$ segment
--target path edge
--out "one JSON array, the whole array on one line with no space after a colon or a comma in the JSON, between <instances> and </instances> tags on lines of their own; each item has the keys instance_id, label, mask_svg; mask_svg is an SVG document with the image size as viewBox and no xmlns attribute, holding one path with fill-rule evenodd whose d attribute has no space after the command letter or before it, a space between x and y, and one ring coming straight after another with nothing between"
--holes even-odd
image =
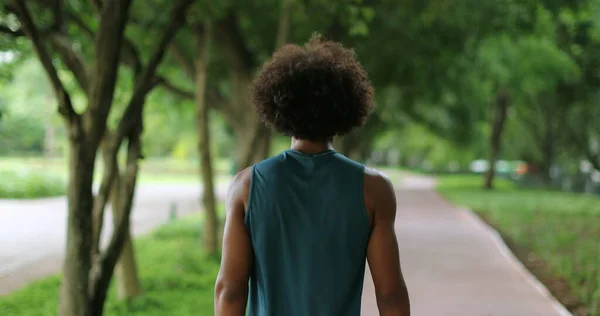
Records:
<instances>
[{"instance_id":1,"label":"path edge","mask_svg":"<svg viewBox=\"0 0 600 316\"><path fill-rule=\"evenodd\" d=\"M565 306L561 304L555 296L548 290L546 286L539 281L523 264L514 254L507 245L499 232L487 223L469 208L462 207L458 209L459 213L469 219L478 229L482 230L500 252L514 269L530 284L541 294L551 300L553 309L555 309L560 316L573 316L573 314L567 310Z\"/></svg>"}]
</instances>

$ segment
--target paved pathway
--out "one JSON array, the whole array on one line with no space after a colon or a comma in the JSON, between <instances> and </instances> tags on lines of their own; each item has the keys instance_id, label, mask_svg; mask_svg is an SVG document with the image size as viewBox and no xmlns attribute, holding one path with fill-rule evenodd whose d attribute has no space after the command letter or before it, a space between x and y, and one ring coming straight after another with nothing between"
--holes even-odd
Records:
<instances>
[{"instance_id":1,"label":"paved pathway","mask_svg":"<svg viewBox=\"0 0 600 316\"><path fill-rule=\"evenodd\" d=\"M33 200L0 200L0 296L21 287L32 281L59 271L62 264L66 234L66 201L65 197ZM141 234L168 221L171 202L176 205L179 216L199 210L198 203L201 190L199 185L189 185L143 185L137 190L132 217L132 231L135 236ZM112 230L112 214L107 208L102 239L106 243ZM227 188L222 185L217 188L217 196L224 197Z\"/></svg>"},{"instance_id":2,"label":"paved pathway","mask_svg":"<svg viewBox=\"0 0 600 316\"><path fill-rule=\"evenodd\" d=\"M413 316L557 316L570 315L547 291L532 275L523 268L493 230L468 211L454 207L439 197L433 189L434 183L431 179L409 175L398 188L398 213L396 227L400 248L401 263L411 298ZM372 282L367 270L363 300L363 316L378 315Z\"/></svg>"},{"instance_id":3,"label":"paved pathway","mask_svg":"<svg viewBox=\"0 0 600 316\"><path fill-rule=\"evenodd\" d=\"M440 198L433 190L434 183L431 179L415 176L407 176L398 188L398 216L396 225L401 253L401 260L411 298L413 316L560 316L569 315L548 293L518 262L493 231L470 212L454 207ZM65 233L65 198L59 198L24 202L0 200L0 296L33 280L58 271L63 253ZM173 201L177 203L180 214L197 210L196 205L200 190L195 186L144 186L138 191L133 214L133 232L137 235L165 222L168 217L169 204ZM363 316L378 315L372 282L367 270L363 300ZM223 196L225 188L219 188L219 195ZM106 223L112 222L108 211Z\"/></svg>"}]
</instances>

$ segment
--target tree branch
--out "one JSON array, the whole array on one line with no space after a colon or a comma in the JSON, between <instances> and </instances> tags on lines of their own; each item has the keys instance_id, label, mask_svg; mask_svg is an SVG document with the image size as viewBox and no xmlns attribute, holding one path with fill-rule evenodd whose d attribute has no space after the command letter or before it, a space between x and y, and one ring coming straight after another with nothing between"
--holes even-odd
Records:
<instances>
[{"instance_id":1,"label":"tree branch","mask_svg":"<svg viewBox=\"0 0 600 316\"><path fill-rule=\"evenodd\" d=\"M109 199L112 186L119 174L119 168L117 158L118 150L120 146L115 146L112 144L113 138L108 131L105 135L101 150L104 164L104 169L102 181L97 195L94 200L93 211L92 248L91 254L93 259L100 251L100 238L103 227L104 212Z\"/></svg>"},{"instance_id":2,"label":"tree branch","mask_svg":"<svg viewBox=\"0 0 600 316\"><path fill-rule=\"evenodd\" d=\"M16 30L13 30L6 26L2 25L0 25L0 33L6 34L11 36L14 37L23 37L27 35L20 29Z\"/></svg>"},{"instance_id":3,"label":"tree branch","mask_svg":"<svg viewBox=\"0 0 600 316\"><path fill-rule=\"evenodd\" d=\"M73 74L80 87L87 95L89 91L89 75L87 66L83 58L74 48L72 44L64 34L56 32L53 32L49 34L50 41L53 48L58 53L65 64Z\"/></svg>"},{"instance_id":4,"label":"tree branch","mask_svg":"<svg viewBox=\"0 0 600 316\"><path fill-rule=\"evenodd\" d=\"M140 111L137 117L133 117L136 122L136 126L128 136L129 143L125 171L122 177L123 185L124 189L117 193L124 194L116 199L125 202L112 206L122 208L116 212L119 216L115 220L115 228L110 241L106 249L97 260L95 266L91 273L90 292L91 305L93 310L101 310L106 298L108 288L114 272L114 268L118 260L125 241L126 234L130 224L130 217L135 191L139 166L138 161L141 157L142 114Z\"/></svg>"},{"instance_id":5,"label":"tree branch","mask_svg":"<svg viewBox=\"0 0 600 316\"><path fill-rule=\"evenodd\" d=\"M123 63L130 66L136 76L140 74L143 67L141 60L139 56L139 52L137 48L130 39L124 36L123 41L123 45L120 57ZM95 32L81 19L77 16L72 14L68 14L69 19L71 20L91 38L95 38Z\"/></svg>"},{"instance_id":6,"label":"tree branch","mask_svg":"<svg viewBox=\"0 0 600 316\"><path fill-rule=\"evenodd\" d=\"M255 67L255 57L249 49L246 44L240 28L237 16L234 12L230 12L226 17L217 24L217 30L220 34L221 40L226 49L225 50L229 56L232 62L232 66L239 69L243 69L245 71L249 71Z\"/></svg>"},{"instance_id":7,"label":"tree branch","mask_svg":"<svg viewBox=\"0 0 600 316\"><path fill-rule=\"evenodd\" d=\"M292 0L282 0L281 8L279 24L276 39L276 49L278 49L286 44L290 35L290 16L292 5Z\"/></svg>"},{"instance_id":8,"label":"tree branch","mask_svg":"<svg viewBox=\"0 0 600 316\"><path fill-rule=\"evenodd\" d=\"M95 32L78 16L69 12L66 14L67 18L75 23L79 29L84 31L91 39L95 38Z\"/></svg>"},{"instance_id":9,"label":"tree branch","mask_svg":"<svg viewBox=\"0 0 600 316\"><path fill-rule=\"evenodd\" d=\"M119 63L120 54L122 46L125 28L131 3L131 0L106 0L101 12L99 29L95 41L95 49L94 64L92 72L94 80L90 88L90 92L88 100L89 105L87 110L84 114L84 127L90 134L91 149L96 149L103 135L106 128L107 118L113 101Z\"/></svg>"},{"instance_id":10,"label":"tree branch","mask_svg":"<svg viewBox=\"0 0 600 316\"><path fill-rule=\"evenodd\" d=\"M171 45L171 51L182 69L186 74L192 81L195 77L195 67L193 61L190 57L185 54L183 47L181 47L181 44L176 41Z\"/></svg>"},{"instance_id":11,"label":"tree branch","mask_svg":"<svg viewBox=\"0 0 600 316\"><path fill-rule=\"evenodd\" d=\"M48 37L54 51L58 52L62 60L69 69L74 75L79 85L86 95L88 94L89 84L89 78L87 66L82 56L75 50L74 46L65 33L65 18L69 16L64 12L63 0L40 1L38 0L39 5L46 6L52 13L54 20L50 28L40 33ZM73 18L73 20L80 19L72 14L70 14ZM85 31L87 28L79 26Z\"/></svg>"},{"instance_id":12,"label":"tree branch","mask_svg":"<svg viewBox=\"0 0 600 316\"><path fill-rule=\"evenodd\" d=\"M187 14L186 10L194 0L179 0L174 6L169 24L164 32L147 65L140 76L136 81L134 92L126 109L118 125L115 138L117 143L120 143L129 132L134 125L135 121L132 117L136 116L136 113L141 111L141 107L143 107L145 97L155 83L155 73L165 54L166 49L178 31L184 25Z\"/></svg>"},{"instance_id":13,"label":"tree branch","mask_svg":"<svg viewBox=\"0 0 600 316\"><path fill-rule=\"evenodd\" d=\"M61 113L69 123L73 123L79 118L78 114L74 111L70 97L58 75L57 71L53 64L51 57L46 48L34 23L30 13L24 1L25 0L12 0L19 18L23 26L25 32L30 39L39 58L50 80L59 103L59 113Z\"/></svg>"},{"instance_id":14,"label":"tree branch","mask_svg":"<svg viewBox=\"0 0 600 316\"><path fill-rule=\"evenodd\" d=\"M64 17L63 2L62 0L53 0L51 5L50 5L54 19L54 23L53 27L56 31L61 32L64 30L65 21Z\"/></svg>"},{"instance_id":15,"label":"tree branch","mask_svg":"<svg viewBox=\"0 0 600 316\"><path fill-rule=\"evenodd\" d=\"M183 99L193 100L194 98L194 92L181 89L177 87L170 82L163 78L161 78L160 83L159 85L167 91Z\"/></svg>"},{"instance_id":16,"label":"tree branch","mask_svg":"<svg viewBox=\"0 0 600 316\"><path fill-rule=\"evenodd\" d=\"M116 156L117 150L124 138L128 135L129 143L127 162L124 178L125 194L124 199L125 203L116 222L115 229L107 248L101 255L97 264L97 268L92 275L92 280L90 288L93 305L101 306L105 298L107 289L116 263L121 252L129 223L138 169L138 160L141 156L142 113L146 95L160 81L156 79L155 72L164 56L167 47L178 31L185 22L187 8L192 4L193 0L180 0L174 6L170 21L147 65L138 78L137 76L134 92L126 109L119 123L108 153Z\"/></svg>"}]
</instances>

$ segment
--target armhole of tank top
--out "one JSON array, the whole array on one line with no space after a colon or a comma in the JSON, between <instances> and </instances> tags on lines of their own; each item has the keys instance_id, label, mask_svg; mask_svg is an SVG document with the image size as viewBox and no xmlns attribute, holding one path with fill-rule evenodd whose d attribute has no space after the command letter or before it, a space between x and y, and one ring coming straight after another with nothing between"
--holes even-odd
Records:
<instances>
[{"instance_id":1,"label":"armhole of tank top","mask_svg":"<svg viewBox=\"0 0 600 316\"><path fill-rule=\"evenodd\" d=\"M360 180L360 190L361 194L359 195L360 197L362 213L364 217L365 226L370 235L371 229L370 219L369 215L364 196L365 196L365 176L366 166L362 164L360 166L361 175Z\"/></svg>"},{"instance_id":2,"label":"armhole of tank top","mask_svg":"<svg viewBox=\"0 0 600 316\"><path fill-rule=\"evenodd\" d=\"M247 227L249 227L250 213L252 209L253 195L254 187L254 183L255 167L257 166L252 166L251 169L250 182L250 186L248 195L247 199L247 208L245 211L244 218L244 222Z\"/></svg>"}]
</instances>

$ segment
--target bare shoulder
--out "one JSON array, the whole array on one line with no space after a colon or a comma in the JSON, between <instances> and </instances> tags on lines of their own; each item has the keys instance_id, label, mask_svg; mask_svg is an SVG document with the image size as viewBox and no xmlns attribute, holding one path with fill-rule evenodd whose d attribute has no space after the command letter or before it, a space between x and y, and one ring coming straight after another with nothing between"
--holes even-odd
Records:
<instances>
[{"instance_id":1,"label":"bare shoulder","mask_svg":"<svg viewBox=\"0 0 600 316\"><path fill-rule=\"evenodd\" d=\"M235 204L242 203L244 207L244 210L247 209L247 203L250 190L252 176L251 175L252 167L248 167L235 175L230 183L227 195L227 204L230 205Z\"/></svg>"},{"instance_id":2,"label":"bare shoulder","mask_svg":"<svg viewBox=\"0 0 600 316\"><path fill-rule=\"evenodd\" d=\"M383 172L375 169L366 167L364 174L364 196L365 204L371 216L375 215L375 213L389 210L395 212L396 199L395 194L395 190L391 181Z\"/></svg>"},{"instance_id":3,"label":"bare shoulder","mask_svg":"<svg viewBox=\"0 0 600 316\"><path fill-rule=\"evenodd\" d=\"M390 179L382 172L373 168L365 167L365 190L374 191L378 192L382 191L394 193L393 185Z\"/></svg>"}]
</instances>

